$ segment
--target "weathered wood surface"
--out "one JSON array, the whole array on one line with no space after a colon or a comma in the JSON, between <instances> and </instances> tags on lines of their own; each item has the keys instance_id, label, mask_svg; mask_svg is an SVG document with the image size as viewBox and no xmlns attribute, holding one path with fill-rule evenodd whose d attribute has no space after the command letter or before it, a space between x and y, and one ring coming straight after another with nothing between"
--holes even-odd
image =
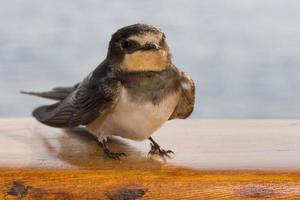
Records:
<instances>
[{"instance_id":1,"label":"weathered wood surface","mask_svg":"<svg viewBox=\"0 0 300 200\"><path fill-rule=\"evenodd\" d=\"M102 151L95 138L81 130L69 130L55 129L41 125L32 119L0 119L0 198L13 199L19 198L26 199L187 199L290 199L300 199L300 120L202 120L198 119L171 121L158 131L153 136L164 149L172 149L176 154L174 158L165 163L158 159L146 157L150 148L149 141L141 142L135 142L117 138L109 144L112 150L125 152L128 156L120 161L105 160L102 155Z\"/></svg>"}]
</instances>

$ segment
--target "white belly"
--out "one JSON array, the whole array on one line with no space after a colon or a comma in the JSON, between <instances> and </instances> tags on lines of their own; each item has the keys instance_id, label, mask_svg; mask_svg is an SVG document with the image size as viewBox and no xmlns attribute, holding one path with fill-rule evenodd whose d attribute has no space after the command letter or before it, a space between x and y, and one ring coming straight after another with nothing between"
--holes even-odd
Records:
<instances>
[{"instance_id":1,"label":"white belly","mask_svg":"<svg viewBox=\"0 0 300 200\"><path fill-rule=\"evenodd\" d=\"M158 105L154 105L150 102L139 103L131 101L126 90L127 89L122 89L121 96L115 107L103 120L99 120L99 127L96 124L97 130L92 130L95 135L95 131L96 131L97 136L105 138L106 136L113 135L135 140L143 140L148 138L155 131L159 128L168 120L170 116L173 112L178 102L179 97L178 93L173 93L164 98ZM93 125L95 128L95 124Z\"/></svg>"}]
</instances>

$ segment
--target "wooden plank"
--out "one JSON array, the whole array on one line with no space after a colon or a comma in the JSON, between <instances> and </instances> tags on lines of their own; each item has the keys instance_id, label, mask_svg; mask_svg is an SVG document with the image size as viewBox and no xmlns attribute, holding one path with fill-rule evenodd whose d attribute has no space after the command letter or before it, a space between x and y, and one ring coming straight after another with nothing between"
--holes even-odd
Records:
<instances>
[{"instance_id":1,"label":"wooden plank","mask_svg":"<svg viewBox=\"0 0 300 200\"><path fill-rule=\"evenodd\" d=\"M174 158L165 162L155 157L147 157L150 146L148 141L137 142L116 138L109 144L112 150L124 152L129 156L119 161L105 160L102 155L102 150L94 137L81 130L66 130L47 127L30 118L23 119L0 119L0 191L3 199L14 199L16 194L23 195L22 199L126 199L125 197L148 199L253 199L259 198L282 199L300 199L300 120L202 120L198 119L186 120L175 120L168 123L153 136L162 147L173 150L176 154Z\"/></svg>"}]
</instances>

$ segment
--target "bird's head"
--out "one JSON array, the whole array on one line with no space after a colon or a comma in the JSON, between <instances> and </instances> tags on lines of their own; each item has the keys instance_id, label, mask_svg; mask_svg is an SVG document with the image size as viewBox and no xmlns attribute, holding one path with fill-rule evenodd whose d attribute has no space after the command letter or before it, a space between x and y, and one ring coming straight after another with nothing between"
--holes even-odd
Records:
<instances>
[{"instance_id":1,"label":"bird's head","mask_svg":"<svg viewBox=\"0 0 300 200\"><path fill-rule=\"evenodd\" d=\"M120 29L115 33L112 36L109 46L107 57L108 60L113 63L120 67L120 69L126 71L130 72L149 71L160 71L165 69L169 65L171 61L171 57L164 33L163 33L158 29L150 25L142 24L134 24Z\"/></svg>"}]
</instances>

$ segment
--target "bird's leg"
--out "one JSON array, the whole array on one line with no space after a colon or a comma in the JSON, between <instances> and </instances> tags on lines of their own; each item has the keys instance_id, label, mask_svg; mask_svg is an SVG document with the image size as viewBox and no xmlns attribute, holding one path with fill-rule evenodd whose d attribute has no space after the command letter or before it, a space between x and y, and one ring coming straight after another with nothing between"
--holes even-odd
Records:
<instances>
[{"instance_id":1,"label":"bird's leg","mask_svg":"<svg viewBox=\"0 0 300 200\"><path fill-rule=\"evenodd\" d=\"M164 155L165 156L169 158L171 157L170 154L174 154L175 153L171 150L166 150L162 149L158 143L154 141L152 137L147 138L151 141L150 146L151 144L151 148L149 152L150 155L157 154L163 157L164 159Z\"/></svg>"},{"instance_id":2,"label":"bird's leg","mask_svg":"<svg viewBox=\"0 0 300 200\"><path fill-rule=\"evenodd\" d=\"M108 158L116 160L120 160L121 155L122 156L127 156L125 155L127 154L118 152L114 153L116 152L111 152L108 147L107 144L106 140L103 140L99 143L101 144L103 148L104 158Z\"/></svg>"}]
</instances>

